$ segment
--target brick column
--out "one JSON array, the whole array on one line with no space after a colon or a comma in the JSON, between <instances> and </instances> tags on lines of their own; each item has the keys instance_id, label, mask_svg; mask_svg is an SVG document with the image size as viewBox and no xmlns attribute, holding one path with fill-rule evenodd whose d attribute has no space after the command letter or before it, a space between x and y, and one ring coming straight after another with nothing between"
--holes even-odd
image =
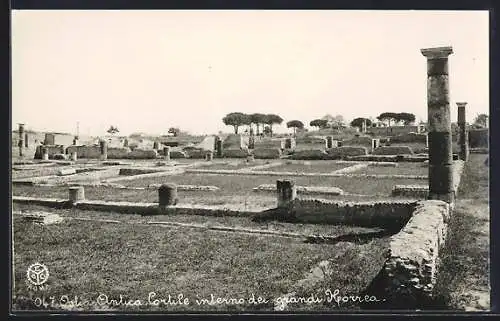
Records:
<instances>
[{"instance_id":1,"label":"brick column","mask_svg":"<svg viewBox=\"0 0 500 321\"><path fill-rule=\"evenodd\" d=\"M79 201L85 200L84 186L73 186L69 188L69 200L71 203L75 203Z\"/></svg>"},{"instance_id":2,"label":"brick column","mask_svg":"<svg viewBox=\"0 0 500 321\"><path fill-rule=\"evenodd\" d=\"M326 140L327 138L326 148L328 149L333 148L333 137L331 136L327 136Z\"/></svg>"},{"instance_id":3,"label":"brick column","mask_svg":"<svg viewBox=\"0 0 500 321\"><path fill-rule=\"evenodd\" d=\"M159 187L158 191L159 199L159 206L162 207L175 205L178 203L177 190L177 185L173 184L163 184Z\"/></svg>"},{"instance_id":4,"label":"brick column","mask_svg":"<svg viewBox=\"0 0 500 321\"><path fill-rule=\"evenodd\" d=\"M467 161L469 157L468 131L466 121L466 113L465 108L467 104L466 102L457 102L458 112L458 117L457 122L459 129L459 144L460 148L459 155L459 159L464 160L462 161Z\"/></svg>"},{"instance_id":5,"label":"brick column","mask_svg":"<svg viewBox=\"0 0 500 321\"><path fill-rule=\"evenodd\" d=\"M19 148L19 156L23 157L24 137L24 124L19 124L18 132L19 138L18 146Z\"/></svg>"},{"instance_id":6,"label":"brick column","mask_svg":"<svg viewBox=\"0 0 500 321\"><path fill-rule=\"evenodd\" d=\"M448 56L453 53L452 47L439 47L433 48L421 49L421 53L427 58L427 93L428 115L429 172L429 199L442 200L448 202L452 202L454 198L452 169L453 163L450 111L448 61Z\"/></svg>"},{"instance_id":7,"label":"brick column","mask_svg":"<svg viewBox=\"0 0 500 321\"><path fill-rule=\"evenodd\" d=\"M278 205L276 205L280 208L287 207L296 199L297 195L296 187L294 181L286 180L277 180L277 201Z\"/></svg>"},{"instance_id":8,"label":"brick column","mask_svg":"<svg viewBox=\"0 0 500 321\"><path fill-rule=\"evenodd\" d=\"M108 149L107 142L104 140L102 140L98 143L100 143L100 159L103 160L107 160L108 153Z\"/></svg>"}]
</instances>

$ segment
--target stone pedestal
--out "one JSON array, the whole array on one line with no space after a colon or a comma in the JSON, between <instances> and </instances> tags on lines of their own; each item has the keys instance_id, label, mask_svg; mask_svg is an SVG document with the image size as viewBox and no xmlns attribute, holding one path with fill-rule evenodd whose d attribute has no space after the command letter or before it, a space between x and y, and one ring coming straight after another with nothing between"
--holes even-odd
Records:
<instances>
[{"instance_id":1,"label":"stone pedestal","mask_svg":"<svg viewBox=\"0 0 500 321\"><path fill-rule=\"evenodd\" d=\"M163 148L164 154L164 160L169 161L170 161L170 148L171 147L167 146Z\"/></svg>"},{"instance_id":2,"label":"stone pedestal","mask_svg":"<svg viewBox=\"0 0 500 321\"><path fill-rule=\"evenodd\" d=\"M327 136L326 141L326 148L333 148L333 137L331 136Z\"/></svg>"},{"instance_id":3,"label":"stone pedestal","mask_svg":"<svg viewBox=\"0 0 500 321\"><path fill-rule=\"evenodd\" d=\"M454 199L452 166L453 166L451 123L450 116L449 79L448 56L453 53L452 47L441 47L437 48L422 49L421 52L427 59L427 88L428 122L429 174L429 199L441 200L447 202L452 202Z\"/></svg>"},{"instance_id":4,"label":"stone pedestal","mask_svg":"<svg viewBox=\"0 0 500 321\"><path fill-rule=\"evenodd\" d=\"M19 148L19 156L23 157L24 140L25 136L24 129L24 124L19 124L18 132L19 138L18 146Z\"/></svg>"},{"instance_id":5,"label":"stone pedestal","mask_svg":"<svg viewBox=\"0 0 500 321\"><path fill-rule=\"evenodd\" d=\"M467 104L466 102L457 102L458 112L458 117L457 122L459 129L459 144L460 148L459 155L459 159L464 160L462 161L467 161L469 157L469 149L468 134L468 130L466 120L466 112L465 108Z\"/></svg>"},{"instance_id":6,"label":"stone pedestal","mask_svg":"<svg viewBox=\"0 0 500 321\"><path fill-rule=\"evenodd\" d=\"M176 205L178 201L177 190L177 186L174 184L164 184L159 187L158 191L159 199L159 206L162 207Z\"/></svg>"},{"instance_id":7,"label":"stone pedestal","mask_svg":"<svg viewBox=\"0 0 500 321\"><path fill-rule=\"evenodd\" d=\"M253 155L248 155L246 159L247 162L250 163L254 162L255 160L255 156Z\"/></svg>"},{"instance_id":8,"label":"stone pedestal","mask_svg":"<svg viewBox=\"0 0 500 321\"><path fill-rule=\"evenodd\" d=\"M213 159L213 155L212 151L208 151L205 155L205 160L208 161L212 161Z\"/></svg>"},{"instance_id":9,"label":"stone pedestal","mask_svg":"<svg viewBox=\"0 0 500 321\"><path fill-rule=\"evenodd\" d=\"M71 153L71 160L73 161L77 161L77 152L75 151Z\"/></svg>"},{"instance_id":10,"label":"stone pedestal","mask_svg":"<svg viewBox=\"0 0 500 321\"><path fill-rule=\"evenodd\" d=\"M69 188L69 201L72 203L76 203L76 202L85 200L84 186L73 186Z\"/></svg>"},{"instance_id":11,"label":"stone pedestal","mask_svg":"<svg viewBox=\"0 0 500 321\"><path fill-rule=\"evenodd\" d=\"M103 140L101 140L100 143L100 159L103 160L107 160L107 156L108 149L107 142Z\"/></svg>"},{"instance_id":12,"label":"stone pedestal","mask_svg":"<svg viewBox=\"0 0 500 321\"><path fill-rule=\"evenodd\" d=\"M287 207L296 199L297 195L296 186L295 187L295 182L290 180L277 180L277 204L278 208L282 208Z\"/></svg>"},{"instance_id":13,"label":"stone pedestal","mask_svg":"<svg viewBox=\"0 0 500 321\"><path fill-rule=\"evenodd\" d=\"M222 158L223 154L223 141L220 139L219 138L216 142L216 155L218 158Z\"/></svg>"},{"instance_id":14,"label":"stone pedestal","mask_svg":"<svg viewBox=\"0 0 500 321\"><path fill-rule=\"evenodd\" d=\"M49 160L48 148L46 146L42 146L41 148L42 160Z\"/></svg>"}]
</instances>

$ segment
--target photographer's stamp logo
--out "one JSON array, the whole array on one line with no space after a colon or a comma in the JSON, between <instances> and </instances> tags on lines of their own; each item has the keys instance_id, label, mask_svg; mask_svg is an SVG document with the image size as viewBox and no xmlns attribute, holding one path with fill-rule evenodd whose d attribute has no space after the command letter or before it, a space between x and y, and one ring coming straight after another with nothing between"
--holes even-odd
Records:
<instances>
[{"instance_id":1,"label":"photographer's stamp logo","mask_svg":"<svg viewBox=\"0 0 500 321\"><path fill-rule=\"evenodd\" d=\"M48 279L49 275L49 271L47 267L43 264L37 262L33 264L28 267L26 277L27 275L27 284L30 289L35 290L42 290L46 289L47 285L45 285Z\"/></svg>"}]
</instances>

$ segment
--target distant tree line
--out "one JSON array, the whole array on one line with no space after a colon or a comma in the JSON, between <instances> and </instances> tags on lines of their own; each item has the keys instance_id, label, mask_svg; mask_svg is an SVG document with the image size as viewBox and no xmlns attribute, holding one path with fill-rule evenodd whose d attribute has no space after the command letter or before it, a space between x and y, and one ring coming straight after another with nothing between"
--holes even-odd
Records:
<instances>
[{"instance_id":1,"label":"distant tree line","mask_svg":"<svg viewBox=\"0 0 500 321\"><path fill-rule=\"evenodd\" d=\"M273 132L273 125L277 124L281 124L283 120L279 115L273 114L265 114L259 113L247 114L239 112L233 112L228 114L222 119L224 124L229 126L233 126L235 134L238 134L240 126L248 126L250 134L253 135L253 124L256 128L256 134L260 136L260 129L262 128L262 134L268 134L272 136Z\"/></svg>"}]
</instances>

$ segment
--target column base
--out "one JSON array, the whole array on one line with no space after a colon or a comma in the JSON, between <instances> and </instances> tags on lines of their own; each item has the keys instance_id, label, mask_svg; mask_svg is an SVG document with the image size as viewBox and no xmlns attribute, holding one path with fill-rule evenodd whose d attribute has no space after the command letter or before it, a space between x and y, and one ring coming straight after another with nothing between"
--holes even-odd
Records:
<instances>
[{"instance_id":1,"label":"column base","mask_svg":"<svg viewBox=\"0 0 500 321\"><path fill-rule=\"evenodd\" d=\"M449 203L454 203L455 199L455 192L439 193L435 193L429 192L428 200L440 200Z\"/></svg>"}]
</instances>

